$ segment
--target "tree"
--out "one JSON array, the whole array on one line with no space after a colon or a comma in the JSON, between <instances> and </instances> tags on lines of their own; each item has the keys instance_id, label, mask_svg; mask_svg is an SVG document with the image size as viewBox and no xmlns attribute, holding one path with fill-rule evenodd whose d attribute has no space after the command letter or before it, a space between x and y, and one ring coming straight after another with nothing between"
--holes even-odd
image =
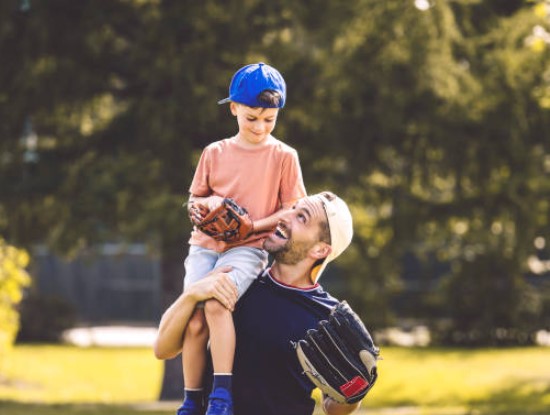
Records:
<instances>
[{"instance_id":1,"label":"tree","mask_svg":"<svg viewBox=\"0 0 550 415\"><path fill-rule=\"evenodd\" d=\"M439 288L418 299L419 309L449 317L460 330L479 330L470 310L485 311L482 302L489 288L500 282L511 304L483 321L483 329L522 324L538 313L521 307L528 292L522 278L534 237L548 234L548 52L543 48L536 54L528 42L534 26L547 27L548 21L532 12L533 5L522 1L427 2L421 11L413 1L378 0L278 2L246 1L115 1L105 2L54 0L47 2L5 2L0 5L0 51L8 63L0 67L0 137L0 230L10 242L27 247L38 241L66 254L105 240L145 240L159 247L162 258L164 307L181 291L182 263L190 227L182 207L196 160L205 144L233 133L236 126L224 107L215 106L216 99L225 97L230 76L242 64L264 60L280 69L288 82L289 98L274 133L298 149L308 190L335 189L351 203L356 225L354 244L339 263L352 303L374 328L392 323L402 287L403 258L411 254L420 259L426 287L437 285L434 259L449 266ZM456 290L467 292L472 268L479 279L493 283L476 286L476 303L466 310L448 300ZM24 131L38 133L37 149L23 146L20 138Z\"/></svg>"},{"instance_id":2,"label":"tree","mask_svg":"<svg viewBox=\"0 0 550 415\"><path fill-rule=\"evenodd\" d=\"M15 339L19 326L18 312L15 308L21 300L23 295L23 289L30 284L30 279L25 269L29 261L29 256L27 252L7 244L4 239L0 238L0 353L0 375L5 368L5 360L8 356Z\"/></svg>"},{"instance_id":3,"label":"tree","mask_svg":"<svg viewBox=\"0 0 550 415\"><path fill-rule=\"evenodd\" d=\"M2 4L0 46L11 64L0 67L0 78L7 86L0 98L0 114L6 115L3 130L0 188L1 228L10 239L26 246L40 241L66 256L105 240L145 240L161 248L164 307L181 291L186 241L191 227L182 208L195 163L204 144L234 133L235 124L216 103L216 97L226 97L228 84L234 70L245 63L280 56L279 47L291 41L280 34L291 21L286 4L236 1L226 2L163 1L159 2L117 1L103 3L57 0L47 3L34 3L22 10L13 4ZM39 137L33 163L25 163L25 149L20 144L21 129L30 122ZM179 396L181 382L171 382Z\"/></svg>"},{"instance_id":4,"label":"tree","mask_svg":"<svg viewBox=\"0 0 550 415\"><path fill-rule=\"evenodd\" d=\"M526 2L475 2L461 3L433 2L433 7L420 11L412 3L360 1L353 3L354 13L334 33L333 41L324 52L327 56L319 83L326 87L318 92L317 117L322 120L316 137L324 147L313 163L314 169L356 201L355 219L358 224L354 255L349 268L352 285L365 304L391 301L399 287L403 256L410 252L424 262L424 269L428 269L434 260L448 262L450 267L439 292L425 297L431 311L451 318L453 328L474 332L481 328L489 334L482 343L498 341L496 334L514 328L533 329L540 307L525 307L525 298L533 298L533 292L525 283L524 277L534 238L548 233L548 136L549 118L543 97L548 83L544 76L549 56L535 53L524 45L533 27L540 22ZM495 293L497 286L509 301L506 308L485 306L485 298ZM460 301L454 302L459 288L476 291L467 312ZM476 278L490 283L470 286L473 268ZM481 321L473 317L472 310L491 315Z\"/></svg>"}]
</instances>

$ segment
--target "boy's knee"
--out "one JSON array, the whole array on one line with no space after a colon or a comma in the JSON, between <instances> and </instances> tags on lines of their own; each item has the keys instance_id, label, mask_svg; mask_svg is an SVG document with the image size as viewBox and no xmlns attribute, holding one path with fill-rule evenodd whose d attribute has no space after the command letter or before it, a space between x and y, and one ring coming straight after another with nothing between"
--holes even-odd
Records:
<instances>
[{"instance_id":1,"label":"boy's knee","mask_svg":"<svg viewBox=\"0 0 550 415\"><path fill-rule=\"evenodd\" d=\"M186 330L188 334L196 337L201 336L206 334L207 326L202 312L196 311L190 319L187 326L187 330Z\"/></svg>"},{"instance_id":2,"label":"boy's knee","mask_svg":"<svg viewBox=\"0 0 550 415\"><path fill-rule=\"evenodd\" d=\"M204 308L206 315L211 316L219 316L227 314L230 314L230 311L221 303L218 300L212 299L205 301L205 306Z\"/></svg>"}]
</instances>

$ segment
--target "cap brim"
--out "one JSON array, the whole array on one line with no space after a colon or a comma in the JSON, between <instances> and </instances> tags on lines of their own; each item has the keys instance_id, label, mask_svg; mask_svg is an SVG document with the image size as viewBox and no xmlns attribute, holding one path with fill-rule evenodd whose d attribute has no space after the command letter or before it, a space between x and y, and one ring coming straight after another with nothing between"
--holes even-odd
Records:
<instances>
[{"instance_id":1,"label":"cap brim","mask_svg":"<svg viewBox=\"0 0 550 415\"><path fill-rule=\"evenodd\" d=\"M228 103L232 100L228 97L228 98L223 99L219 101L218 102L219 105L223 104Z\"/></svg>"}]
</instances>

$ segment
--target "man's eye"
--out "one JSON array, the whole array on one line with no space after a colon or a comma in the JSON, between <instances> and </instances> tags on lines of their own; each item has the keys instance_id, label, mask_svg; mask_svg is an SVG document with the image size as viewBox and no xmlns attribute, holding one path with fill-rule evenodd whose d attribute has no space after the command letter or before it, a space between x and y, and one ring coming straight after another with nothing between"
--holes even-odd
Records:
<instances>
[{"instance_id":1,"label":"man's eye","mask_svg":"<svg viewBox=\"0 0 550 415\"><path fill-rule=\"evenodd\" d=\"M248 121L255 121L255 118L247 118Z\"/></svg>"},{"instance_id":2,"label":"man's eye","mask_svg":"<svg viewBox=\"0 0 550 415\"><path fill-rule=\"evenodd\" d=\"M305 222L306 218L304 214L300 213L298 214L298 218L301 222Z\"/></svg>"}]
</instances>

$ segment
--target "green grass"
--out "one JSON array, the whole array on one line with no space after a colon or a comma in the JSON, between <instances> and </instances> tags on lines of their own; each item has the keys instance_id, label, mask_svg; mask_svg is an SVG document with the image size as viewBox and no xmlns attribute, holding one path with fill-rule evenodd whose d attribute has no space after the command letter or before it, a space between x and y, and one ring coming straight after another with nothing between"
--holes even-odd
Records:
<instances>
[{"instance_id":1,"label":"green grass","mask_svg":"<svg viewBox=\"0 0 550 415\"><path fill-rule=\"evenodd\" d=\"M3 415L141 415L175 415L175 407L170 410L161 410L147 411L131 405L83 404L50 404L46 405L32 404L26 404L14 402L4 402L0 401L0 413Z\"/></svg>"},{"instance_id":2,"label":"green grass","mask_svg":"<svg viewBox=\"0 0 550 415\"><path fill-rule=\"evenodd\" d=\"M530 413L550 414L550 348L531 348L462 350L412 349L386 348L382 353L384 359L379 364L380 382L374 387L364 405L373 407L398 406L464 408L479 413L525 414Z\"/></svg>"},{"instance_id":3,"label":"green grass","mask_svg":"<svg viewBox=\"0 0 550 415\"><path fill-rule=\"evenodd\" d=\"M69 346L16 346L4 372L4 382L0 381L0 400L12 400L22 402L61 403L118 403L154 401L158 395L162 379L163 364L154 358L152 350L147 348L81 348Z\"/></svg>"},{"instance_id":4,"label":"green grass","mask_svg":"<svg viewBox=\"0 0 550 415\"><path fill-rule=\"evenodd\" d=\"M550 414L550 348L484 349L475 350L409 349L386 347L382 350L383 359L379 364L380 379L364 402L363 407L369 415L385 415L397 413L404 415L457 415ZM0 378L0 414L5 415L135 415L139 414L160 415L175 414L176 403L165 403L161 405L149 405L157 399L161 384L163 365L153 357L152 350L145 348L81 348L66 346L16 346Z\"/></svg>"}]
</instances>

